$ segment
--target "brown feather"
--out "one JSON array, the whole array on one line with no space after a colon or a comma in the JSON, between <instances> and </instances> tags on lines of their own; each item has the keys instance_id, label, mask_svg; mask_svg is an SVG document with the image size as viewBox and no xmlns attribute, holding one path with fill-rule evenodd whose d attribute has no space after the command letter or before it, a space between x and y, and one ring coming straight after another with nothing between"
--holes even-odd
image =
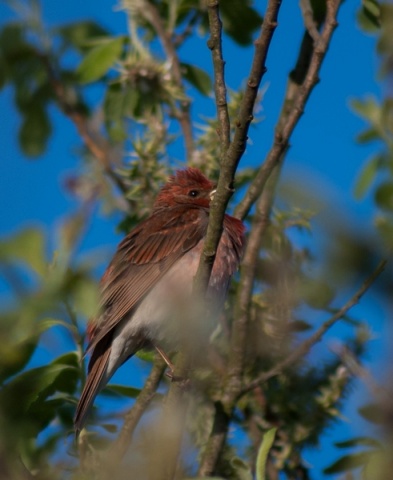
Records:
<instances>
[{"instance_id":1,"label":"brown feather","mask_svg":"<svg viewBox=\"0 0 393 480\"><path fill-rule=\"evenodd\" d=\"M101 384L105 373L109 358L111 349L111 337L107 336L96 346L89 363L88 374L77 408L74 420L76 435L78 435L85 421L87 415L97 394L101 388Z\"/></svg>"},{"instance_id":2,"label":"brown feather","mask_svg":"<svg viewBox=\"0 0 393 480\"><path fill-rule=\"evenodd\" d=\"M158 281L175 263L186 252L195 247L205 234L208 221L208 212L204 209L199 208L195 209L181 205L170 209L166 209L158 211L138 226L121 242L115 255L102 280L102 309L106 314L99 317L96 321L96 325L90 328L91 335L87 351L92 351L103 338L118 325L121 320L133 310Z\"/></svg>"},{"instance_id":3,"label":"brown feather","mask_svg":"<svg viewBox=\"0 0 393 480\"><path fill-rule=\"evenodd\" d=\"M166 290L177 292L177 282L181 282L179 292L186 286L191 288L207 230L211 195L216 186L197 169L188 168L177 172L161 189L155 202L151 216L132 230L119 245L117 250L101 281L101 299L99 316L89 322L87 331L89 342L87 352L92 354L88 376L77 409L75 424L77 431L81 429L97 393L101 390L121 364L146 344L165 337L165 328L161 327L160 322L167 322L166 317L171 315L170 309L165 314L165 308L173 308L167 301ZM241 221L226 215L224 221L224 227L208 288L208 297L218 306L223 304L230 277L238 267L244 245L244 227Z\"/></svg>"}]
</instances>

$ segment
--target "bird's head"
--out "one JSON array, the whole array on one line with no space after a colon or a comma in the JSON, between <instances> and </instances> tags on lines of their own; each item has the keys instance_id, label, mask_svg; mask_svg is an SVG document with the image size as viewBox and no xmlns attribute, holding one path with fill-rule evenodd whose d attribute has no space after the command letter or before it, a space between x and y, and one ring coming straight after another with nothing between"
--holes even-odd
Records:
<instances>
[{"instance_id":1,"label":"bird's head","mask_svg":"<svg viewBox=\"0 0 393 480\"><path fill-rule=\"evenodd\" d=\"M161 189L155 201L154 208L171 207L178 205L187 205L198 206L207 208L214 196L216 185L204 176L198 169L189 167L183 170L178 170L174 175L170 176L168 181Z\"/></svg>"}]
</instances>

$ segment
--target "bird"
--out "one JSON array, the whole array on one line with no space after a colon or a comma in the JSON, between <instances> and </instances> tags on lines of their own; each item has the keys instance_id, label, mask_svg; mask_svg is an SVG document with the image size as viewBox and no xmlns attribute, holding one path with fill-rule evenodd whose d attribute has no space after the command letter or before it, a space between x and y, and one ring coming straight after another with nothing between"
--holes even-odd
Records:
<instances>
[{"instance_id":1,"label":"bird","mask_svg":"<svg viewBox=\"0 0 393 480\"><path fill-rule=\"evenodd\" d=\"M197 168L189 167L175 172L162 187L157 196L150 216L132 229L120 243L100 282L100 300L99 313L88 322L86 354L90 355L87 371L87 377L75 412L74 425L77 436L84 426L95 398L120 366L142 348L155 348L170 367L170 361L162 346L177 344L170 341L185 327L181 322L182 313L192 293L193 281L196 274L203 248L208 226L210 204L216 191L216 185ZM239 267L245 245L245 226L240 220L225 213L222 233L206 294L220 309L225 301L230 279ZM170 322L174 318L179 318L178 322Z\"/></svg>"}]
</instances>

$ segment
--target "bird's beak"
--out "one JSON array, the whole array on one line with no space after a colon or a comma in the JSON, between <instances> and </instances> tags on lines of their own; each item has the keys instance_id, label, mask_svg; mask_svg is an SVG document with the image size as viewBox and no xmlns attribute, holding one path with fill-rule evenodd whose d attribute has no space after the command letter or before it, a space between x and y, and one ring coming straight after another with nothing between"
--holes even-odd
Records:
<instances>
[{"instance_id":1,"label":"bird's beak","mask_svg":"<svg viewBox=\"0 0 393 480\"><path fill-rule=\"evenodd\" d=\"M216 193L216 189L215 189L211 191L209 195L210 199L210 201L213 201L215 193Z\"/></svg>"}]
</instances>

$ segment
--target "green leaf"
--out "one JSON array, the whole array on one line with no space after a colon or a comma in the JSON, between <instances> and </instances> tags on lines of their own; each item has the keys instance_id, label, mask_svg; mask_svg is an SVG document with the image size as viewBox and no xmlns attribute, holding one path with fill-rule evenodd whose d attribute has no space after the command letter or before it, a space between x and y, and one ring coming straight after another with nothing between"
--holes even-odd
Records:
<instances>
[{"instance_id":1,"label":"green leaf","mask_svg":"<svg viewBox=\"0 0 393 480\"><path fill-rule=\"evenodd\" d=\"M244 46L249 45L253 39L253 34L262 24L262 18L256 9L252 8L252 2L249 0L233 0L229 1L220 2L220 9L224 30L237 43Z\"/></svg>"},{"instance_id":2,"label":"green leaf","mask_svg":"<svg viewBox=\"0 0 393 480\"><path fill-rule=\"evenodd\" d=\"M82 315L87 318L89 318L97 314L99 306L99 291L98 286L96 282L89 278L81 278L78 283L78 287L75 289L73 297L74 299L74 309Z\"/></svg>"},{"instance_id":3,"label":"green leaf","mask_svg":"<svg viewBox=\"0 0 393 480\"><path fill-rule=\"evenodd\" d=\"M354 192L355 199L359 199L364 196L364 195L371 185L379 168L381 164L381 156L376 156L367 162L365 166L362 170L356 182Z\"/></svg>"},{"instance_id":4,"label":"green leaf","mask_svg":"<svg viewBox=\"0 0 393 480\"><path fill-rule=\"evenodd\" d=\"M241 480L252 480L252 473L247 463L240 458L236 456L230 460L230 464L235 470L236 479Z\"/></svg>"},{"instance_id":5,"label":"green leaf","mask_svg":"<svg viewBox=\"0 0 393 480\"><path fill-rule=\"evenodd\" d=\"M153 363L155 357L155 353L152 351L151 351L144 349L145 350L141 350L136 353L136 357L144 361L151 363Z\"/></svg>"},{"instance_id":6,"label":"green leaf","mask_svg":"<svg viewBox=\"0 0 393 480\"><path fill-rule=\"evenodd\" d=\"M69 393L71 389L70 384L76 385L78 374L77 369L73 366L53 363L46 366L34 368L26 371L17 376L2 389L0 397L0 402L8 416L18 418L20 415L28 413L31 406L36 402L42 403L45 399L54 394L57 390Z\"/></svg>"},{"instance_id":7,"label":"green leaf","mask_svg":"<svg viewBox=\"0 0 393 480\"><path fill-rule=\"evenodd\" d=\"M266 480L266 464L268 457L270 451L273 445L277 429L278 428L272 428L266 432L263 437L258 453L256 463L256 476L257 480Z\"/></svg>"},{"instance_id":8,"label":"green leaf","mask_svg":"<svg viewBox=\"0 0 393 480\"><path fill-rule=\"evenodd\" d=\"M62 36L65 41L66 45L69 44L73 46L79 50L81 50L85 47L92 38L99 37L108 36L108 31L96 23L91 21L81 21L83 22L74 23L62 26L55 31Z\"/></svg>"},{"instance_id":9,"label":"green leaf","mask_svg":"<svg viewBox=\"0 0 393 480\"><path fill-rule=\"evenodd\" d=\"M381 25L380 21L381 17L381 9L379 4L377 0L362 0L363 8L363 12L365 16L369 21L375 28L379 28Z\"/></svg>"},{"instance_id":10,"label":"green leaf","mask_svg":"<svg viewBox=\"0 0 393 480\"><path fill-rule=\"evenodd\" d=\"M369 128L362 132L356 137L356 141L361 144L364 144L379 140L381 140L381 136L380 133L377 129L373 128Z\"/></svg>"},{"instance_id":11,"label":"green leaf","mask_svg":"<svg viewBox=\"0 0 393 480\"><path fill-rule=\"evenodd\" d=\"M113 38L105 43L94 48L87 54L78 67L77 72L79 83L89 83L97 80L103 76L114 64L120 57L123 49L124 36Z\"/></svg>"},{"instance_id":12,"label":"green leaf","mask_svg":"<svg viewBox=\"0 0 393 480\"><path fill-rule=\"evenodd\" d=\"M42 277L47 271L47 264L45 256L45 241L43 233L40 229L34 228L25 228L16 234L0 242L0 261L10 262L10 260L14 261L16 260L25 262L30 267L38 274Z\"/></svg>"},{"instance_id":13,"label":"green leaf","mask_svg":"<svg viewBox=\"0 0 393 480\"><path fill-rule=\"evenodd\" d=\"M24 116L19 132L19 141L24 154L30 157L36 157L40 155L45 151L48 139L51 133L52 129L46 110L43 107L33 103Z\"/></svg>"},{"instance_id":14,"label":"green leaf","mask_svg":"<svg viewBox=\"0 0 393 480\"><path fill-rule=\"evenodd\" d=\"M369 121L373 124L379 124L381 116L381 109L379 104L375 97L371 95L362 100L357 99L353 99L350 101L350 105L355 112L362 117Z\"/></svg>"},{"instance_id":15,"label":"green leaf","mask_svg":"<svg viewBox=\"0 0 393 480\"><path fill-rule=\"evenodd\" d=\"M35 336L34 338L13 344L8 344L2 347L1 352L0 375L0 384L23 369L27 364L35 350L37 346L39 336Z\"/></svg>"},{"instance_id":16,"label":"green leaf","mask_svg":"<svg viewBox=\"0 0 393 480\"><path fill-rule=\"evenodd\" d=\"M183 72L184 78L190 82L199 92L205 95L209 95L212 89L212 82L210 76L203 70L193 65L182 63L181 66Z\"/></svg>"},{"instance_id":17,"label":"green leaf","mask_svg":"<svg viewBox=\"0 0 393 480\"><path fill-rule=\"evenodd\" d=\"M365 466L369 460L370 456L370 452L359 452L361 453L356 453L343 456L331 465L322 471L326 474L333 474L345 472L361 466Z\"/></svg>"},{"instance_id":18,"label":"green leaf","mask_svg":"<svg viewBox=\"0 0 393 480\"><path fill-rule=\"evenodd\" d=\"M382 425L386 422L386 415L381 408L380 405L373 403L375 404L368 404L364 406L359 408L358 411L361 416L370 422L375 424Z\"/></svg>"},{"instance_id":19,"label":"green leaf","mask_svg":"<svg viewBox=\"0 0 393 480\"><path fill-rule=\"evenodd\" d=\"M375 200L379 207L385 210L393 211L393 182L383 182L377 189L375 193Z\"/></svg>"},{"instance_id":20,"label":"green leaf","mask_svg":"<svg viewBox=\"0 0 393 480\"><path fill-rule=\"evenodd\" d=\"M338 442L335 443L335 446L339 448L349 448L361 446L374 447L380 448L383 445L379 441L371 437L366 437L362 436L364 437L356 437L349 440Z\"/></svg>"},{"instance_id":21,"label":"green leaf","mask_svg":"<svg viewBox=\"0 0 393 480\"><path fill-rule=\"evenodd\" d=\"M140 394L141 390L137 388L114 384L110 384L105 387L105 388L102 393L104 394L111 395L113 392L116 396L117 395L125 396L131 398L135 398Z\"/></svg>"},{"instance_id":22,"label":"green leaf","mask_svg":"<svg viewBox=\"0 0 393 480\"><path fill-rule=\"evenodd\" d=\"M300 289L300 295L304 302L313 308L318 309L322 309L328 307L334 297L334 291L327 282L321 280L309 278L305 278L299 287Z\"/></svg>"}]
</instances>

